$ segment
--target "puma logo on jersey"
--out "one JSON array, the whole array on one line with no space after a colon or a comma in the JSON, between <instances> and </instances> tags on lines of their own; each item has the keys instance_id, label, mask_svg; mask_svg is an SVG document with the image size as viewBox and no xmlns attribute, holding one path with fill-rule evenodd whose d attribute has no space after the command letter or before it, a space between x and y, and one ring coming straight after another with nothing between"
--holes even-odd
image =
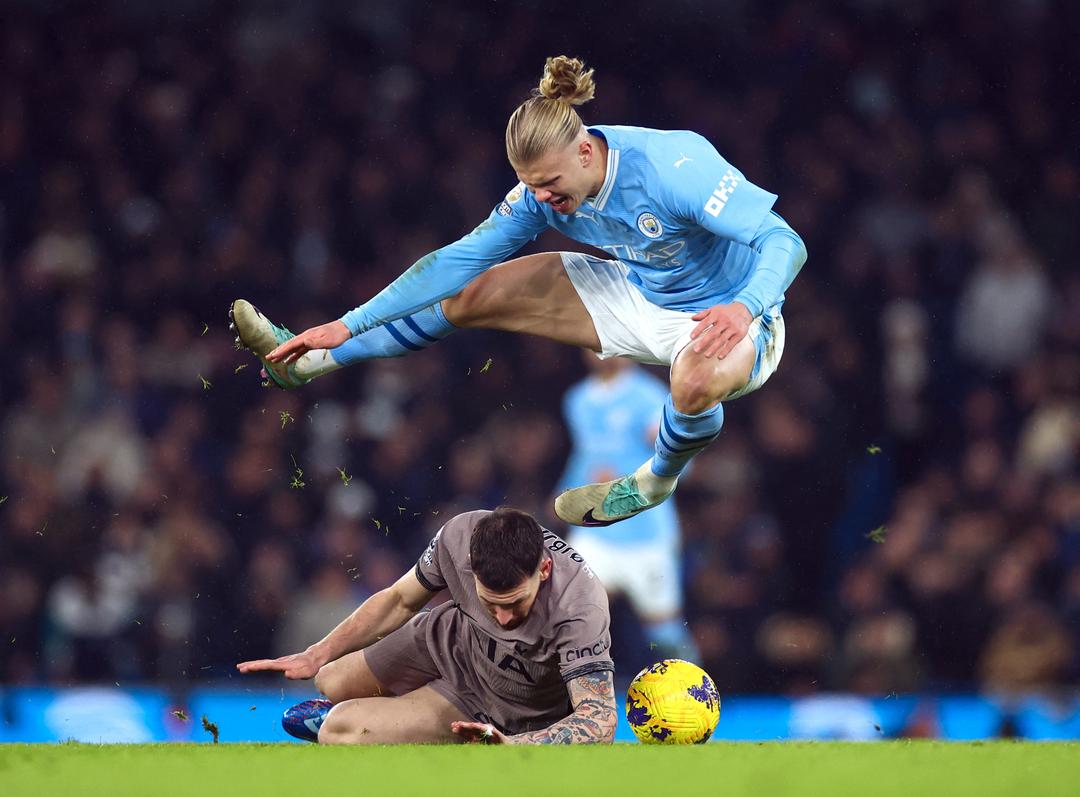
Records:
<instances>
[{"instance_id":1,"label":"puma logo on jersey","mask_svg":"<svg viewBox=\"0 0 1080 797\"><path fill-rule=\"evenodd\" d=\"M680 167L684 162L690 162L694 159L689 158L682 153L680 153L681 157L673 165L676 169Z\"/></svg>"},{"instance_id":2,"label":"puma logo on jersey","mask_svg":"<svg viewBox=\"0 0 1080 797\"><path fill-rule=\"evenodd\" d=\"M707 214L717 217L725 206L732 193L740 182L742 178L729 168L718 184L707 201L704 209Z\"/></svg>"}]
</instances>

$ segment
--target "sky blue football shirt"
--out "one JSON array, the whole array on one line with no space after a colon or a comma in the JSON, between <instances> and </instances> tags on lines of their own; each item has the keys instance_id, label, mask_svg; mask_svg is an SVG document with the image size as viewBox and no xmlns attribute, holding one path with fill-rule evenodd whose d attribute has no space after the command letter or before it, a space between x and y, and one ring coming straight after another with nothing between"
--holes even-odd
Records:
<instances>
[{"instance_id":1,"label":"sky blue football shirt","mask_svg":"<svg viewBox=\"0 0 1080 797\"><path fill-rule=\"evenodd\" d=\"M481 225L459 240L425 256L372 299L341 318L354 335L422 309L455 294L486 269L509 258L519 249L550 226L578 241L601 248L630 266L630 279L650 302L673 310L695 311L739 299L758 312L783 300L783 296L750 296L746 294L758 254L749 243L770 214L777 196L755 185L724 159L704 137L689 131L663 131L637 127L600 125L588 129L608 142L607 169L602 188L571 215L562 215L537 200L521 183L512 189Z\"/></svg>"}]
</instances>

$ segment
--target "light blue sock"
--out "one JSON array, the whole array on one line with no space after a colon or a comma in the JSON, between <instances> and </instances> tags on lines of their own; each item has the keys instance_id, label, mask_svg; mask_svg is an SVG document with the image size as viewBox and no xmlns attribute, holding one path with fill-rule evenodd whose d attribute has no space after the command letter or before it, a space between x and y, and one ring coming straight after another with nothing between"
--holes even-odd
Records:
<instances>
[{"instance_id":1,"label":"light blue sock","mask_svg":"<svg viewBox=\"0 0 1080 797\"><path fill-rule=\"evenodd\" d=\"M458 328L447 320L439 302L413 314L375 328L356 336L330 352L335 362L342 366L369 359L399 357L414 351L423 350L454 332Z\"/></svg>"},{"instance_id":2,"label":"light blue sock","mask_svg":"<svg viewBox=\"0 0 1080 797\"><path fill-rule=\"evenodd\" d=\"M717 437L723 425L724 413L720 404L698 415L687 415L676 411L670 393L664 405L660 428L655 443L655 452L651 462L651 470L657 477L677 477L693 457Z\"/></svg>"}]
</instances>

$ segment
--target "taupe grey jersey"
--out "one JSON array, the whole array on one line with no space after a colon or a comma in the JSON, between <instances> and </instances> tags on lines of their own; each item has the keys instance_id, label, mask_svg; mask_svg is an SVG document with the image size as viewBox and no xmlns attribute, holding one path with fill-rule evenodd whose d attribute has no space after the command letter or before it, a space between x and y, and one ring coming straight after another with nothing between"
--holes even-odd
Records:
<instances>
[{"instance_id":1,"label":"taupe grey jersey","mask_svg":"<svg viewBox=\"0 0 1080 797\"><path fill-rule=\"evenodd\" d=\"M494 692L517 704L550 704L552 700L567 699L565 682L588 673L615 669L610 654L610 618L606 591L580 555L556 534L544 530L545 554L552 562L551 577L541 584L537 598L524 623L511 630L503 629L488 613L478 598L469 557L470 539L477 522L490 511L482 510L460 514L442 526L418 561L415 572L419 582L432 591L447 589L455 609L466 622L457 625L465 638L453 640L457 652L466 654L472 668Z\"/></svg>"}]
</instances>

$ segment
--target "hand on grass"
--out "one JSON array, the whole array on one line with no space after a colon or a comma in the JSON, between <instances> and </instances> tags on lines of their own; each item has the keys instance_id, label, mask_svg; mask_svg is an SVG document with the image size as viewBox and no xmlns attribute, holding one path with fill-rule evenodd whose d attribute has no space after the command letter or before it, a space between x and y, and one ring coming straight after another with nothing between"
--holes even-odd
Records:
<instances>
[{"instance_id":1,"label":"hand on grass","mask_svg":"<svg viewBox=\"0 0 1080 797\"><path fill-rule=\"evenodd\" d=\"M451 728L454 733L464 738L467 743L512 744L510 738L488 723L470 722L460 722L456 721L451 723Z\"/></svg>"}]
</instances>

